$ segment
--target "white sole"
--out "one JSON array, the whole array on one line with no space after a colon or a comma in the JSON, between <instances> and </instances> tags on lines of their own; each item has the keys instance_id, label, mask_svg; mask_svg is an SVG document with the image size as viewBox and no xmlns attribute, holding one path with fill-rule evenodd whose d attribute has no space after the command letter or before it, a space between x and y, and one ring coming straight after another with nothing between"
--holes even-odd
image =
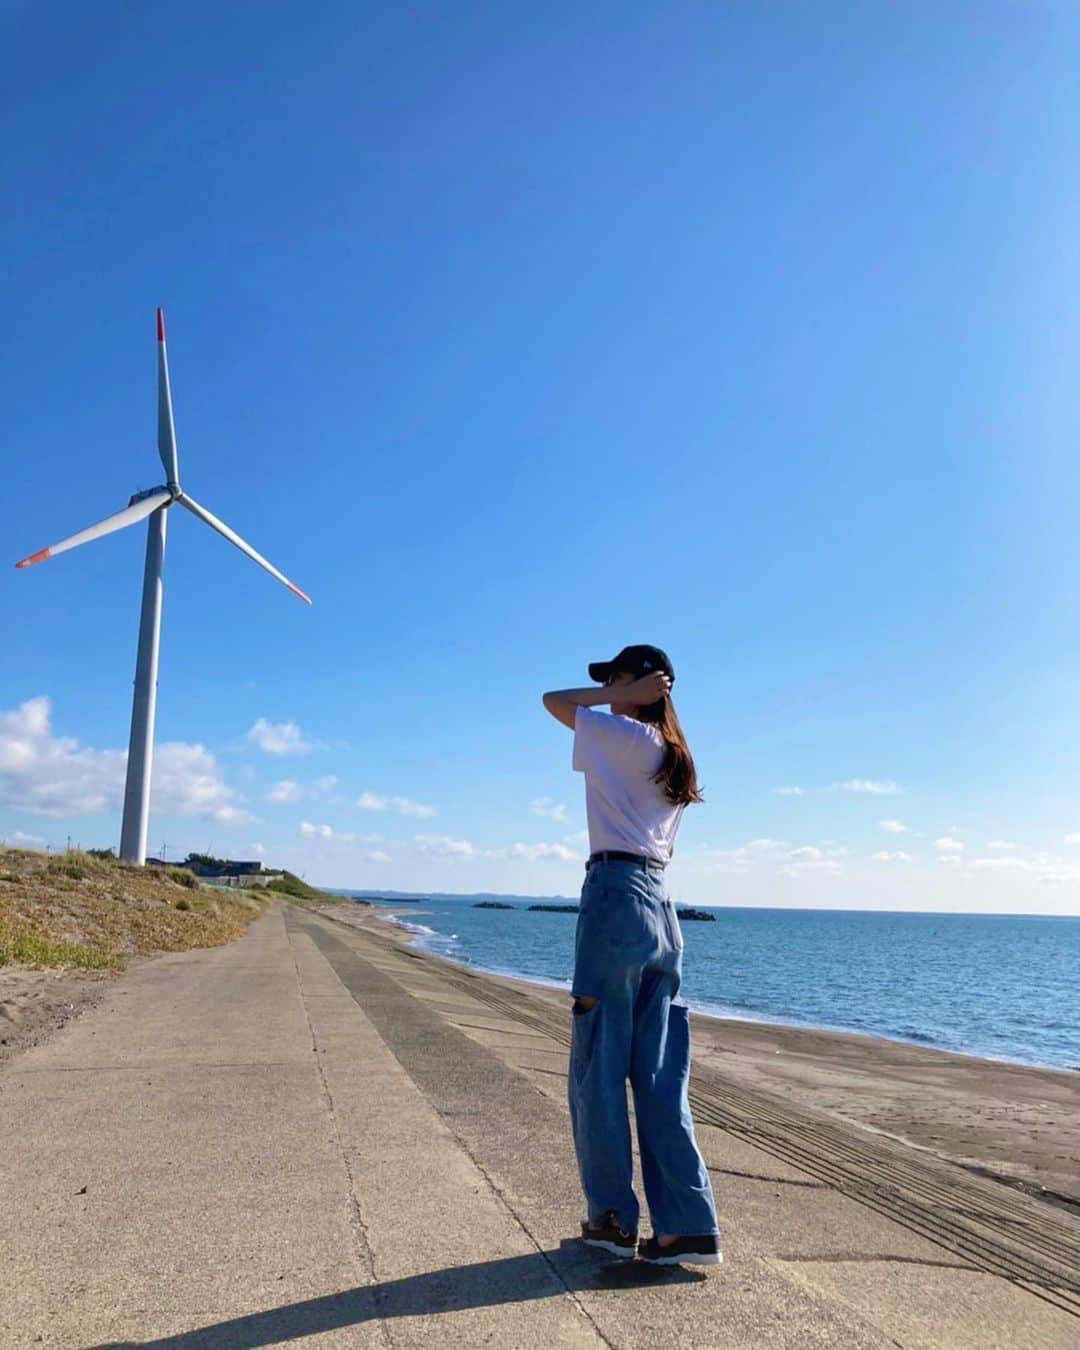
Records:
<instances>
[{"instance_id":1,"label":"white sole","mask_svg":"<svg viewBox=\"0 0 1080 1350\"><path fill-rule=\"evenodd\" d=\"M644 1263L652 1265L720 1265L723 1260L722 1253L687 1253L657 1257L639 1257Z\"/></svg>"},{"instance_id":2,"label":"white sole","mask_svg":"<svg viewBox=\"0 0 1080 1350\"><path fill-rule=\"evenodd\" d=\"M603 1249L614 1255L627 1260L633 1259L636 1254L636 1248L622 1247L610 1241L592 1238L582 1238L585 1244L595 1248Z\"/></svg>"}]
</instances>

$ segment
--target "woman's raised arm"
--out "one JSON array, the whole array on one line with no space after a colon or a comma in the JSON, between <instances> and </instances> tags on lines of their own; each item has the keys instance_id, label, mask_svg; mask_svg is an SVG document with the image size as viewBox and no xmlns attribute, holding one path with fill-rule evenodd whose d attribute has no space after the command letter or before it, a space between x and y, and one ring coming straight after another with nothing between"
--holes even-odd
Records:
<instances>
[{"instance_id":1,"label":"woman's raised arm","mask_svg":"<svg viewBox=\"0 0 1080 1350\"><path fill-rule=\"evenodd\" d=\"M670 690L671 683L667 676L660 672L654 672L628 684L597 686L548 692L543 695L543 705L550 714L570 729L574 729L576 708L580 706L589 707L609 704L613 702L643 706L656 702L665 697Z\"/></svg>"}]
</instances>

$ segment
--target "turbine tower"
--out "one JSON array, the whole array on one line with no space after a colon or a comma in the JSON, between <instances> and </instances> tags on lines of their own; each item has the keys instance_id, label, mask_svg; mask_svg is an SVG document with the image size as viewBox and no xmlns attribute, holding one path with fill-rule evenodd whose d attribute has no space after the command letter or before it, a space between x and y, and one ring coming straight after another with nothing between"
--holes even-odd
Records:
<instances>
[{"instance_id":1,"label":"turbine tower","mask_svg":"<svg viewBox=\"0 0 1080 1350\"><path fill-rule=\"evenodd\" d=\"M163 310L156 312L158 363L158 447L166 477L165 485L134 494L126 508L14 564L18 568L24 568L149 518L142 600L122 824L120 857L144 865L146 856L163 585L163 570L167 510L177 502L247 555L307 604L311 599L218 518L183 491L180 486L164 327Z\"/></svg>"}]
</instances>

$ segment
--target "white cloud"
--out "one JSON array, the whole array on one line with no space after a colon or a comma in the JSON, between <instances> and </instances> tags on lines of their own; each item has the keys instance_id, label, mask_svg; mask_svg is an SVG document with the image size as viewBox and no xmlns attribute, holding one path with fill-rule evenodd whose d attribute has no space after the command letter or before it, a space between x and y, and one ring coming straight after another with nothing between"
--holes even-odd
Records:
<instances>
[{"instance_id":1,"label":"white cloud","mask_svg":"<svg viewBox=\"0 0 1080 1350\"><path fill-rule=\"evenodd\" d=\"M399 813L406 816L418 818L430 818L437 814L436 809L432 806L420 803L405 797L396 796L391 798L391 806Z\"/></svg>"},{"instance_id":2,"label":"white cloud","mask_svg":"<svg viewBox=\"0 0 1080 1350\"><path fill-rule=\"evenodd\" d=\"M260 842L254 842L249 845L249 851L257 858L263 858L266 853L266 847Z\"/></svg>"},{"instance_id":3,"label":"white cloud","mask_svg":"<svg viewBox=\"0 0 1080 1350\"><path fill-rule=\"evenodd\" d=\"M305 785L295 780L278 780L265 795L267 801L282 804L294 804L302 800L325 801L331 798L338 781L337 775L329 774L315 779L310 784Z\"/></svg>"},{"instance_id":4,"label":"white cloud","mask_svg":"<svg viewBox=\"0 0 1080 1350\"><path fill-rule=\"evenodd\" d=\"M839 863L831 859L813 858L805 858L787 863L780 868L780 874L791 877L798 877L811 872L834 874L840 873L842 869Z\"/></svg>"},{"instance_id":5,"label":"white cloud","mask_svg":"<svg viewBox=\"0 0 1080 1350\"><path fill-rule=\"evenodd\" d=\"M1076 831L1065 836L1064 841L1066 844L1073 845L1080 845L1080 831Z\"/></svg>"},{"instance_id":6,"label":"white cloud","mask_svg":"<svg viewBox=\"0 0 1080 1350\"><path fill-rule=\"evenodd\" d=\"M389 864L392 860L390 855L381 850L371 850L365 854L365 860L380 864Z\"/></svg>"},{"instance_id":7,"label":"white cloud","mask_svg":"<svg viewBox=\"0 0 1080 1350\"><path fill-rule=\"evenodd\" d=\"M704 871L740 874L745 874L753 863L760 863L765 855L787 847L784 842L765 838L758 838L738 847L724 848L706 846L701 850L704 861L702 865Z\"/></svg>"},{"instance_id":8,"label":"white cloud","mask_svg":"<svg viewBox=\"0 0 1080 1350\"><path fill-rule=\"evenodd\" d=\"M10 844L16 847L22 847L33 848L44 844L45 840L43 837L17 830L10 836Z\"/></svg>"},{"instance_id":9,"label":"white cloud","mask_svg":"<svg viewBox=\"0 0 1080 1350\"><path fill-rule=\"evenodd\" d=\"M485 858L494 859L507 859L531 862L544 861L581 862L581 854L568 846L566 842L516 843L506 847L482 850L469 841L445 835L419 834L413 838L419 852L425 855L450 859L458 858L471 859Z\"/></svg>"},{"instance_id":10,"label":"white cloud","mask_svg":"<svg viewBox=\"0 0 1080 1350\"><path fill-rule=\"evenodd\" d=\"M314 748L312 744L304 740L298 725L292 722L285 722L274 724L260 717L246 733L246 737L266 753L274 755L301 754L309 752Z\"/></svg>"},{"instance_id":11,"label":"white cloud","mask_svg":"<svg viewBox=\"0 0 1080 1350\"><path fill-rule=\"evenodd\" d=\"M872 860L880 862L898 862L907 863L912 861L912 856L904 851L877 851L872 856Z\"/></svg>"},{"instance_id":12,"label":"white cloud","mask_svg":"<svg viewBox=\"0 0 1080 1350\"><path fill-rule=\"evenodd\" d=\"M361 809L376 811L392 809L402 815L417 818L429 818L437 814L435 808L402 796L388 796L365 791L355 800L355 805Z\"/></svg>"},{"instance_id":13,"label":"white cloud","mask_svg":"<svg viewBox=\"0 0 1080 1350\"><path fill-rule=\"evenodd\" d=\"M127 751L81 747L76 739L52 735L50 699L40 695L13 711L0 713L0 804L48 816L79 815L118 809L122 801ZM154 748L151 809L160 812L211 819L223 824L234 824L255 819L236 804L236 793L226 785L215 757L201 745L167 741Z\"/></svg>"},{"instance_id":14,"label":"white cloud","mask_svg":"<svg viewBox=\"0 0 1080 1350\"><path fill-rule=\"evenodd\" d=\"M258 818L241 808L230 805L224 805L213 811L212 818L220 823L228 825L258 823Z\"/></svg>"},{"instance_id":15,"label":"white cloud","mask_svg":"<svg viewBox=\"0 0 1080 1350\"><path fill-rule=\"evenodd\" d=\"M1006 850L1013 850L1018 847L1015 842L1003 840L991 840L986 844L987 848ZM1073 842L1080 842L1080 835L1077 835ZM1066 842L1071 842L1070 838L1066 838Z\"/></svg>"},{"instance_id":16,"label":"white cloud","mask_svg":"<svg viewBox=\"0 0 1080 1350\"><path fill-rule=\"evenodd\" d=\"M852 793L860 793L874 795L897 795L902 794L903 790L899 784L892 780L873 780L856 778L844 781L835 785L840 790Z\"/></svg>"},{"instance_id":17,"label":"white cloud","mask_svg":"<svg viewBox=\"0 0 1080 1350\"><path fill-rule=\"evenodd\" d=\"M257 818L235 804L235 792L225 784L215 757L201 745L175 742L167 742L155 747L152 776L151 810L170 814L205 817L226 825L252 822Z\"/></svg>"},{"instance_id":18,"label":"white cloud","mask_svg":"<svg viewBox=\"0 0 1080 1350\"><path fill-rule=\"evenodd\" d=\"M805 795L804 790L801 786L793 785L791 786L783 786L773 789L775 793L782 796L799 797Z\"/></svg>"},{"instance_id":19,"label":"white cloud","mask_svg":"<svg viewBox=\"0 0 1080 1350\"><path fill-rule=\"evenodd\" d=\"M1059 883L1080 884L1080 865L1042 854L1026 858L1015 855L977 858L972 860L972 867L981 871L1016 872L1026 873L1039 882L1055 884Z\"/></svg>"},{"instance_id":20,"label":"white cloud","mask_svg":"<svg viewBox=\"0 0 1080 1350\"><path fill-rule=\"evenodd\" d=\"M43 695L24 702L16 711L0 712L0 804L53 816L94 813L117 807L122 798L126 760L125 751L82 748L76 739L52 735L50 700Z\"/></svg>"},{"instance_id":21,"label":"white cloud","mask_svg":"<svg viewBox=\"0 0 1080 1350\"><path fill-rule=\"evenodd\" d=\"M344 845L361 845L367 847L384 844L385 840L381 834L359 834L355 832L337 830L328 823L303 820L299 823L298 832L303 839L317 843L323 843L335 846ZM364 857L372 860L370 854L364 853ZM373 859L382 862L383 858Z\"/></svg>"},{"instance_id":22,"label":"white cloud","mask_svg":"<svg viewBox=\"0 0 1080 1350\"><path fill-rule=\"evenodd\" d=\"M740 873L745 873L752 862L760 862L763 855L788 847L784 842L765 838L756 838L743 845L732 848L722 848L707 846L702 850L705 861L705 870Z\"/></svg>"},{"instance_id":23,"label":"white cloud","mask_svg":"<svg viewBox=\"0 0 1080 1350\"><path fill-rule=\"evenodd\" d=\"M16 772L32 763L35 757L34 742L51 734L50 722L51 704L47 696L38 696L23 703L17 711L0 713L0 772Z\"/></svg>"},{"instance_id":24,"label":"white cloud","mask_svg":"<svg viewBox=\"0 0 1080 1350\"><path fill-rule=\"evenodd\" d=\"M705 848L700 853L704 860L698 867L707 872L721 872L744 875L755 869L777 868L782 875L795 876L807 871L838 872L842 869L837 859L847 856L847 850L830 840L819 845L804 845L794 847L785 842L768 838L758 838L738 847L729 849Z\"/></svg>"},{"instance_id":25,"label":"white cloud","mask_svg":"<svg viewBox=\"0 0 1080 1350\"><path fill-rule=\"evenodd\" d=\"M965 847L964 843L950 836L944 836L935 841L936 848L942 853L956 854L964 851Z\"/></svg>"},{"instance_id":26,"label":"white cloud","mask_svg":"<svg viewBox=\"0 0 1080 1350\"><path fill-rule=\"evenodd\" d=\"M562 844L556 843L539 843L533 844L515 843L508 849L508 857L522 859L532 862L546 860L550 860L566 862L580 862L580 856Z\"/></svg>"},{"instance_id":27,"label":"white cloud","mask_svg":"<svg viewBox=\"0 0 1080 1350\"><path fill-rule=\"evenodd\" d=\"M471 858L479 856L479 851L469 841L457 840L445 835L417 835L413 837L421 852L429 855L449 858L460 857Z\"/></svg>"},{"instance_id":28,"label":"white cloud","mask_svg":"<svg viewBox=\"0 0 1080 1350\"><path fill-rule=\"evenodd\" d=\"M355 805L361 809L379 811L387 809L389 798L382 796L365 791L355 800Z\"/></svg>"},{"instance_id":29,"label":"white cloud","mask_svg":"<svg viewBox=\"0 0 1080 1350\"><path fill-rule=\"evenodd\" d=\"M551 798L543 797L535 799L531 802L531 811L536 815L548 818L557 823L565 823L567 819L565 804L557 803Z\"/></svg>"},{"instance_id":30,"label":"white cloud","mask_svg":"<svg viewBox=\"0 0 1080 1350\"><path fill-rule=\"evenodd\" d=\"M887 832L897 834L908 832L909 827L898 820L893 819L879 820L879 825L881 829Z\"/></svg>"},{"instance_id":31,"label":"white cloud","mask_svg":"<svg viewBox=\"0 0 1080 1350\"><path fill-rule=\"evenodd\" d=\"M589 840L588 829L583 829L564 836L562 842L569 847L582 848L589 844Z\"/></svg>"},{"instance_id":32,"label":"white cloud","mask_svg":"<svg viewBox=\"0 0 1080 1350\"><path fill-rule=\"evenodd\" d=\"M954 853L950 853L939 856L938 862L944 865L961 866L963 862L962 857L958 854Z\"/></svg>"}]
</instances>

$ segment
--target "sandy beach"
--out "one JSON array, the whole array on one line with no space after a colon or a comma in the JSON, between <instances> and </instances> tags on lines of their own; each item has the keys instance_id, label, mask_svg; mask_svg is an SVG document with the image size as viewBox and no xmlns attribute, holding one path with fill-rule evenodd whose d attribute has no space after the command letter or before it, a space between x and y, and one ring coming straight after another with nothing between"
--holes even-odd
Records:
<instances>
[{"instance_id":1,"label":"sandy beach","mask_svg":"<svg viewBox=\"0 0 1080 1350\"><path fill-rule=\"evenodd\" d=\"M979 1170L1080 1213L1080 1073L1009 1064L861 1035L694 1015L694 1059L744 1086L889 1136L963 1166ZM384 921L393 914L421 917L418 907L363 906L349 909L334 905L325 912L360 927L373 927L410 946L408 934ZM560 1010L567 1006L566 994L537 984L485 973L485 979L522 990Z\"/></svg>"}]
</instances>

